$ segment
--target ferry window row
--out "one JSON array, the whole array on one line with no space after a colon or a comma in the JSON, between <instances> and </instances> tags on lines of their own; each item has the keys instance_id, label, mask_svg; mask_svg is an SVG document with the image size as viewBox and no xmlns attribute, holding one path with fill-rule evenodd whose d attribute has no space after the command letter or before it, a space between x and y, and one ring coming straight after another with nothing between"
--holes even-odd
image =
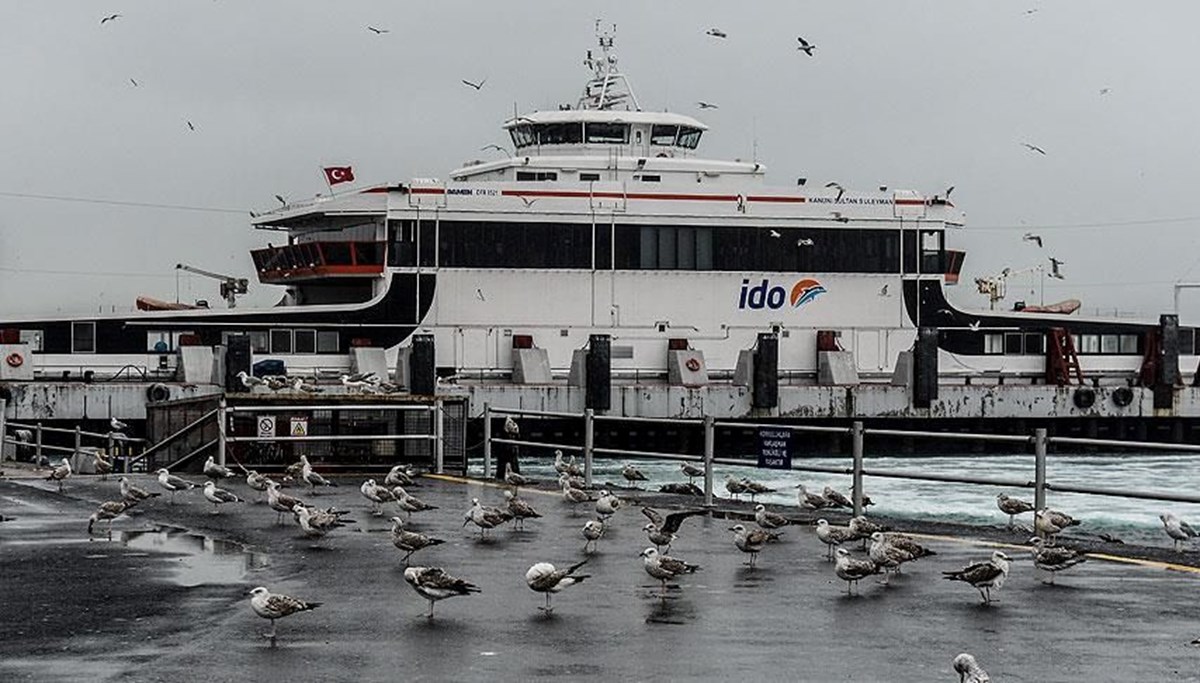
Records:
<instances>
[{"instance_id":1,"label":"ferry window row","mask_svg":"<svg viewBox=\"0 0 1200 683\"><path fill-rule=\"evenodd\" d=\"M1140 353L1139 344L1140 334L1079 334L1071 336L1077 353L1083 355L1136 355ZM984 353L994 355L1043 355L1045 351L1045 339L1043 333L1027 333L1009 332L984 334ZM1191 344L1181 348L1181 353L1188 353L1191 348Z\"/></svg>"},{"instance_id":2,"label":"ferry window row","mask_svg":"<svg viewBox=\"0 0 1200 683\"><path fill-rule=\"evenodd\" d=\"M250 338L251 351L256 354L294 354L335 353L339 352L339 337L336 331L319 331L311 329L295 329L277 328L269 330L254 330L247 333Z\"/></svg>"},{"instance_id":3,"label":"ferry window row","mask_svg":"<svg viewBox=\"0 0 1200 683\"><path fill-rule=\"evenodd\" d=\"M563 122L561 123L529 124L518 125L509 130L514 146L518 149L539 145L578 144L629 144L631 124L604 122ZM695 150L698 145L703 131L689 126L655 124L650 129L650 145L655 146L672 146ZM641 133L637 135L640 141Z\"/></svg>"}]
</instances>

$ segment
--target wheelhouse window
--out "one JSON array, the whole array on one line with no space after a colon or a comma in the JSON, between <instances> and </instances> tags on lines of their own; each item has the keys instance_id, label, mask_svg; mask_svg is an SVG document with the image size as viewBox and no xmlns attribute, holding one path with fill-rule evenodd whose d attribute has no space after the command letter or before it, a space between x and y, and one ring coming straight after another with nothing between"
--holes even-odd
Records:
<instances>
[{"instance_id":1,"label":"wheelhouse window","mask_svg":"<svg viewBox=\"0 0 1200 683\"><path fill-rule=\"evenodd\" d=\"M557 173L546 171L518 171L516 174L516 181L557 181Z\"/></svg>"},{"instance_id":2,"label":"wheelhouse window","mask_svg":"<svg viewBox=\"0 0 1200 683\"><path fill-rule=\"evenodd\" d=\"M600 180L600 174L598 173L581 172L579 175L580 182L595 182Z\"/></svg>"},{"instance_id":3,"label":"wheelhouse window","mask_svg":"<svg viewBox=\"0 0 1200 683\"><path fill-rule=\"evenodd\" d=\"M680 127L678 137L676 143L678 147L689 149L694 149L698 146L702 133L701 129L685 127Z\"/></svg>"},{"instance_id":4,"label":"wheelhouse window","mask_svg":"<svg viewBox=\"0 0 1200 683\"><path fill-rule=\"evenodd\" d=\"M534 127L530 125L520 125L510 129L510 133L513 143L516 148L523 148L537 144L537 136Z\"/></svg>"},{"instance_id":5,"label":"wheelhouse window","mask_svg":"<svg viewBox=\"0 0 1200 683\"><path fill-rule=\"evenodd\" d=\"M654 125L651 131L650 144L657 146L674 146L678 135L679 127L671 125Z\"/></svg>"},{"instance_id":6,"label":"wheelhouse window","mask_svg":"<svg viewBox=\"0 0 1200 683\"><path fill-rule=\"evenodd\" d=\"M72 347L72 353L96 353L96 322L73 322L71 326Z\"/></svg>"},{"instance_id":7,"label":"wheelhouse window","mask_svg":"<svg viewBox=\"0 0 1200 683\"><path fill-rule=\"evenodd\" d=\"M537 127L538 141L540 145L563 144L576 144L582 142L582 127L580 123L574 122L562 123L544 124Z\"/></svg>"},{"instance_id":8,"label":"wheelhouse window","mask_svg":"<svg viewBox=\"0 0 1200 683\"><path fill-rule=\"evenodd\" d=\"M628 144L630 128L628 124L617 123L589 122L585 125L587 144Z\"/></svg>"}]
</instances>

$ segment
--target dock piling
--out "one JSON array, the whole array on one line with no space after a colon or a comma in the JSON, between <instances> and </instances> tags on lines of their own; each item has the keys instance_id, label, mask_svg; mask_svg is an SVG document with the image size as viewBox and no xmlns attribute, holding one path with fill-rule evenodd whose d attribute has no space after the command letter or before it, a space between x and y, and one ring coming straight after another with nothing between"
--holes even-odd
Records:
<instances>
[{"instance_id":1,"label":"dock piling","mask_svg":"<svg viewBox=\"0 0 1200 683\"><path fill-rule=\"evenodd\" d=\"M584 462L584 472L585 484L590 488L593 483L593 460L594 438L594 422L595 412L593 408L586 408L584 416L584 450L583 454Z\"/></svg>"},{"instance_id":2,"label":"dock piling","mask_svg":"<svg viewBox=\"0 0 1200 683\"><path fill-rule=\"evenodd\" d=\"M852 454L853 460L853 474L852 493L853 513L855 517L863 515L863 488L864 430L862 421L854 421L851 427Z\"/></svg>"}]
</instances>

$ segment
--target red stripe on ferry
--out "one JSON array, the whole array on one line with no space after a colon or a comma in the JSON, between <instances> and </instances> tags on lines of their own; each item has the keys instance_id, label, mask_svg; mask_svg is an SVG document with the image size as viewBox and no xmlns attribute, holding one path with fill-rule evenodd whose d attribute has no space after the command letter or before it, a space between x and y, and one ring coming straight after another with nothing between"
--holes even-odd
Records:
<instances>
[{"instance_id":1,"label":"red stripe on ferry","mask_svg":"<svg viewBox=\"0 0 1200 683\"><path fill-rule=\"evenodd\" d=\"M717 195L678 193L641 193L599 192L591 193L582 191L560 190L501 190L501 196L536 197L581 198L594 197L604 199L630 199L680 201L711 201L734 202L739 200L739 195ZM742 198L747 201L804 203L807 198L796 196L751 196Z\"/></svg>"},{"instance_id":2,"label":"red stripe on ferry","mask_svg":"<svg viewBox=\"0 0 1200 683\"><path fill-rule=\"evenodd\" d=\"M757 202L780 203L806 203L806 198L802 196L767 196L753 195L748 197L748 201Z\"/></svg>"},{"instance_id":3,"label":"red stripe on ferry","mask_svg":"<svg viewBox=\"0 0 1200 683\"><path fill-rule=\"evenodd\" d=\"M445 189L437 187L412 187L408 191L413 194L445 194Z\"/></svg>"}]
</instances>

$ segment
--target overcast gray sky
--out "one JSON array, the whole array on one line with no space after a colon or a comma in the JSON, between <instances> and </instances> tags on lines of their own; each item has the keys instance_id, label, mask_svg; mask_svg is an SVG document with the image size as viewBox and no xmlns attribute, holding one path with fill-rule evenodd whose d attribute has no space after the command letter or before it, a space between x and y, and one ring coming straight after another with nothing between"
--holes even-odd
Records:
<instances>
[{"instance_id":1,"label":"overcast gray sky","mask_svg":"<svg viewBox=\"0 0 1200 683\"><path fill-rule=\"evenodd\" d=\"M1194 86L1200 57L1200 3L1071 1L720 2L713 0L590 3L553 1L476 2L152 0L6 2L0 38L0 311L3 315L128 309L139 292L174 299L176 261L252 277L248 250L278 237L249 229L247 211L275 206L274 194L303 199L325 190L319 166L351 163L362 184L438 176L472 158L492 158L480 146L505 142L498 125L513 112L573 102L587 75L581 63L598 16L618 25L617 52L645 108L691 113L712 126L700 151L717 158L751 158L755 145L774 185L793 186L797 176L868 190L882 184L936 193L951 185L968 224L950 243L968 251L963 283L952 295L963 306L987 306L970 283L974 276L1039 265L1050 254L1064 261L1067 280L1046 282L1046 300L1079 297L1086 308L1155 314L1169 310L1173 281L1200 278L1195 182L1200 178L1200 97ZM17 193L221 209L194 211L21 198ZM181 297L218 300L215 281L184 276ZM280 290L258 285L244 305L274 302ZM1184 296L1185 321L1200 315L1199 292ZM1028 297L1030 278L1010 282L1010 300ZM819 46L811 60L795 50L798 35ZM1044 235L1043 251L1020 239L1027 230ZM479 92L461 85L461 78L488 80ZM704 35L711 26L729 33L724 41ZM697 111L696 100L718 103L718 110ZM1045 156L1027 150L1023 141L1045 148ZM391 31L376 36L367 24Z\"/></svg>"}]
</instances>

